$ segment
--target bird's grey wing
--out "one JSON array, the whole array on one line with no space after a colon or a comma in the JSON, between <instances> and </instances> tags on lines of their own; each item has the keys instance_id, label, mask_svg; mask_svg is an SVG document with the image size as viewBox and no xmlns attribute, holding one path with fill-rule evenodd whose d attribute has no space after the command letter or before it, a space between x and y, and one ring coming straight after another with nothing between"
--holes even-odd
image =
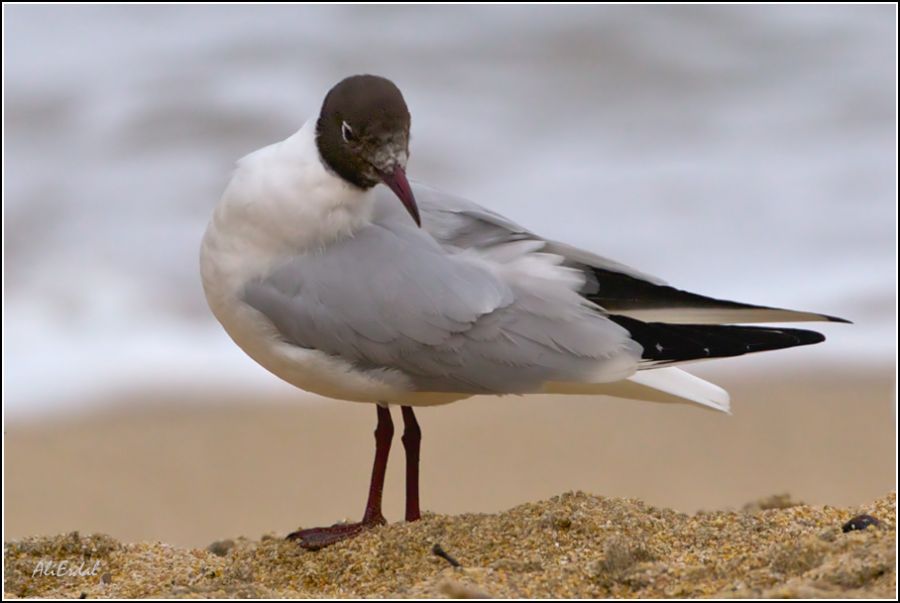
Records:
<instances>
[{"instance_id":1,"label":"bird's grey wing","mask_svg":"<svg viewBox=\"0 0 900 603\"><path fill-rule=\"evenodd\" d=\"M246 285L244 300L269 318L287 342L336 355L362 369L395 369L405 374L417 391L476 393L522 393L540 391L545 382L597 382L621 379L634 372L642 350L625 329L611 321L578 294L582 273L557 265L551 256L533 252L534 244L522 240L517 249L507 248L505 260L485 256L474 250L449 252L402 214L367 226L347 240L329 246L324 252L291 257L266 277Z\"/></svg>"},{"instance_id":2,"label":"bird's grey wing","mask_svg":"<svg viewBox=\"0 0 900 603\"><path fill-rule=\"evenodd\" d=\"M423 227L443 245L458 248L476 248L487 249L522 240L541 242L544 251L562 256L571 264L582 266L594 266L624 274L655 284L665 284L662 280L610 259L554 241L547 240L505 217L470 201L415 183L413 189L421 212L424 217ZM397 204L389 198L379 199L382 203Z\"/></svg>"},{"instance_id":3,"label":"bird's grey wing","mask_svg":"<svg viewBox=\"0 0 900 603\"><path fill-rule=\"evenodd\" d=\"M565 265L582 272L584 280L580 293L586 298L609 312L649 322L662 322L674 324L716 324L811 321L847 321L826 315L742 303L703 296L669 286L664 281L612 260L560 242L544 239L502 216L469 201L417 184L412 187L420 207L424 228L443 245L452 248L476 248L485 253L502 254L506 246L524 241L533 241L544 253L560 255ZM396 205L396 200L384 199L383 204Z\"/></svg>"}]
</instances>

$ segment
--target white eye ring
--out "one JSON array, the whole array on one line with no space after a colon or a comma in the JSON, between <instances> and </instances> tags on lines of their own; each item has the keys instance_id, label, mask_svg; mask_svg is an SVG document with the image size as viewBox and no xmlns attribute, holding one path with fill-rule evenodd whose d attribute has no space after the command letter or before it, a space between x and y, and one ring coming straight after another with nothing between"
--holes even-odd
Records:
<instances>
[{"instance_id":1,"label":"white eye ring","mask_svg":"<svg viewBox=\"0 0 900 603\"><path fill-rule=\"evenodd\" d=\"M343 139L346 143L350 143L350 139L353 135L353 129L346 121L342 121L341 131Z\"/></svg>"}]
</instances>

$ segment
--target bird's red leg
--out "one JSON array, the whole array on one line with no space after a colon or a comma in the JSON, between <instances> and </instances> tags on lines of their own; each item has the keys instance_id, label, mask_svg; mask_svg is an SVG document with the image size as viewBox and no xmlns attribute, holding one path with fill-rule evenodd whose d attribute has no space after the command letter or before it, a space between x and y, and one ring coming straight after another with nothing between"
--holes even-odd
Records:
<instances>
[{"instance_id":1,"label":"bird's red leg","mask_svg":"<svg viewBox=\"0 0 900 603\"><path fill-rule=\"evenodd\" d=\"M404 421L404 431L402 439L406 454L406 507L405 518L408 522L420 519L419 490L419 456L421 436L421 431L411 407L405 405L401 408Z\"/></svg>"},{"instance_id":2,"label":"bird's red leg","mask_svg":"<svg viewBox=\"0 0 900 603\"><path fill-rule=\"evenodd\" d=\"M304 529L291 533L286 537L290 540L297 540L302 547L312 550L316 550L357 535L366 529L385 524L386 521L382 513L382 495L389 452L394 431L389 409L379 405L377 409L378 421L375 432L376 450L368 498L362 521L356 523L338 524L328 527Z\"/></svg>"}]
</instances>

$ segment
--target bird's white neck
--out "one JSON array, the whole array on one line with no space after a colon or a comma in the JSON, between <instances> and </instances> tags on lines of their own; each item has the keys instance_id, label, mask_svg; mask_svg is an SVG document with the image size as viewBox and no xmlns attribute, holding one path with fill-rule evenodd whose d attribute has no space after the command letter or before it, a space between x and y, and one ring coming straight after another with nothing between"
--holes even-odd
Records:
<instances>
[{"instance_id":1,"label":"bird's white neck","mask_svg":"<svg viewBox=\"0 0 900 603\"><path fill-rule=\"evenodd\" d=\"M315 122L314 118L288 139L257 151L241 159L216 211L215 220L217 228L239 236L248 244L257 244L269 249L304 251L325 247L332 242L351 236L356 230L370 221L374 202L372 191L364 191L346 182L322 163L315 139Z\"/></svg>"}]
</instances>

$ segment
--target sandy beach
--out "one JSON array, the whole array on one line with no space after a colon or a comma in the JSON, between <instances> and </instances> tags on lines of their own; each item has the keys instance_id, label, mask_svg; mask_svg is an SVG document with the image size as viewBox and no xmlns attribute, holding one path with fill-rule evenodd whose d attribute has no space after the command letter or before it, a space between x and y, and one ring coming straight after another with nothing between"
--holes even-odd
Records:
<instances>
[{"instance_id":1,"label":"sandy beach","mask_svg":"<svg viewBox=\"0 0 900 603\"><path fill-rule=\"evenodd\" d=\"M247 402L251 392L189 392L183 402L160 386L129 394L129 405L100 407L85 414L8 423L5 452L6 486L7 594L18 596L375 596L461 596L482 593L499 596L887 596L894 586L895 498L893 376L888 369L870 374L827 372L737 379L726 374L703 374L727 386L733 395L733 416L686 407L584 397L476 399L418 412L424 433L422 487L425 521L414 526L398 522L403 509L402 448L396 440L385 490L385 515L394 523L361 539L310 555L280 540L293 529L359 519L371 464L374 417L371 406L294 397ZM105 565L106 582L95 577L62 580L31 576L38 561L88 558ZM880 529L844 535L840 525L862 512L881 519ZM455 570L429 552L437 542L464 567ZM229 552L222 558L206 550L215 541Z\"/></svg>"},{"instance_id":2,"label":"sandy beach","mask_svg":"<svg viewBox=\"0 0 900 603\"><path fill-rule=\"evenodd\" d=\"M889 369L871 374L811 373L737 380L726 374L706 374L732 391L733 416L683 406L632 402L611 398L571 397L477 398L417 413L423 430L422 509L449 515L471 512L494 513L573 490L640 500L684 512L739 509L749 501L785 492L803 503L848 506L865 504L895 489L893 375ZM80 415L6 424L6 539L80 531L105 533L125 542L160 541L183 547L201 547L223 538L288 532L300 525L324 525L358 517L363 507L373 453L374 409L369 405L307 399L302 392L285 400L254 400L252 392L188 392L181 399L157 386L129 396L129 404ZM398 437L389 464L385 495L385 514L390 522L403 517L403 454ZM204 403L182 401L191 396L203 397Z\"/></svg>"},{"instance_id":3,"label":"sandy beach","mask_svg":"<svg viewBox=\"0 0 900 603\"><path fill-rule=\"evenodd\" d=\"M784 499L743 512L707 512L690 516L627 499L602 498L581 493L569 493L542 502L524 504L501 514L427 515L419 522L381 527L352 540L312 553L278 537L221 541L206 549L182 549L158 543L123 544L106 536L83 536L76 533L48 538L31 538L6 545L6 595L16 597L441 597L464 598L501 597L892 597L895 590L896 498L893 494L853 509L793 505ZM861 512L878 519L880 524L847 533L845 525ZM63 560L84 569L84 576L59 576L53 573ZM434 554L436 544L460 566L453 568L447 558ZM34 568L55 560L49 575Z\"/></svg>"}]
</instances>

